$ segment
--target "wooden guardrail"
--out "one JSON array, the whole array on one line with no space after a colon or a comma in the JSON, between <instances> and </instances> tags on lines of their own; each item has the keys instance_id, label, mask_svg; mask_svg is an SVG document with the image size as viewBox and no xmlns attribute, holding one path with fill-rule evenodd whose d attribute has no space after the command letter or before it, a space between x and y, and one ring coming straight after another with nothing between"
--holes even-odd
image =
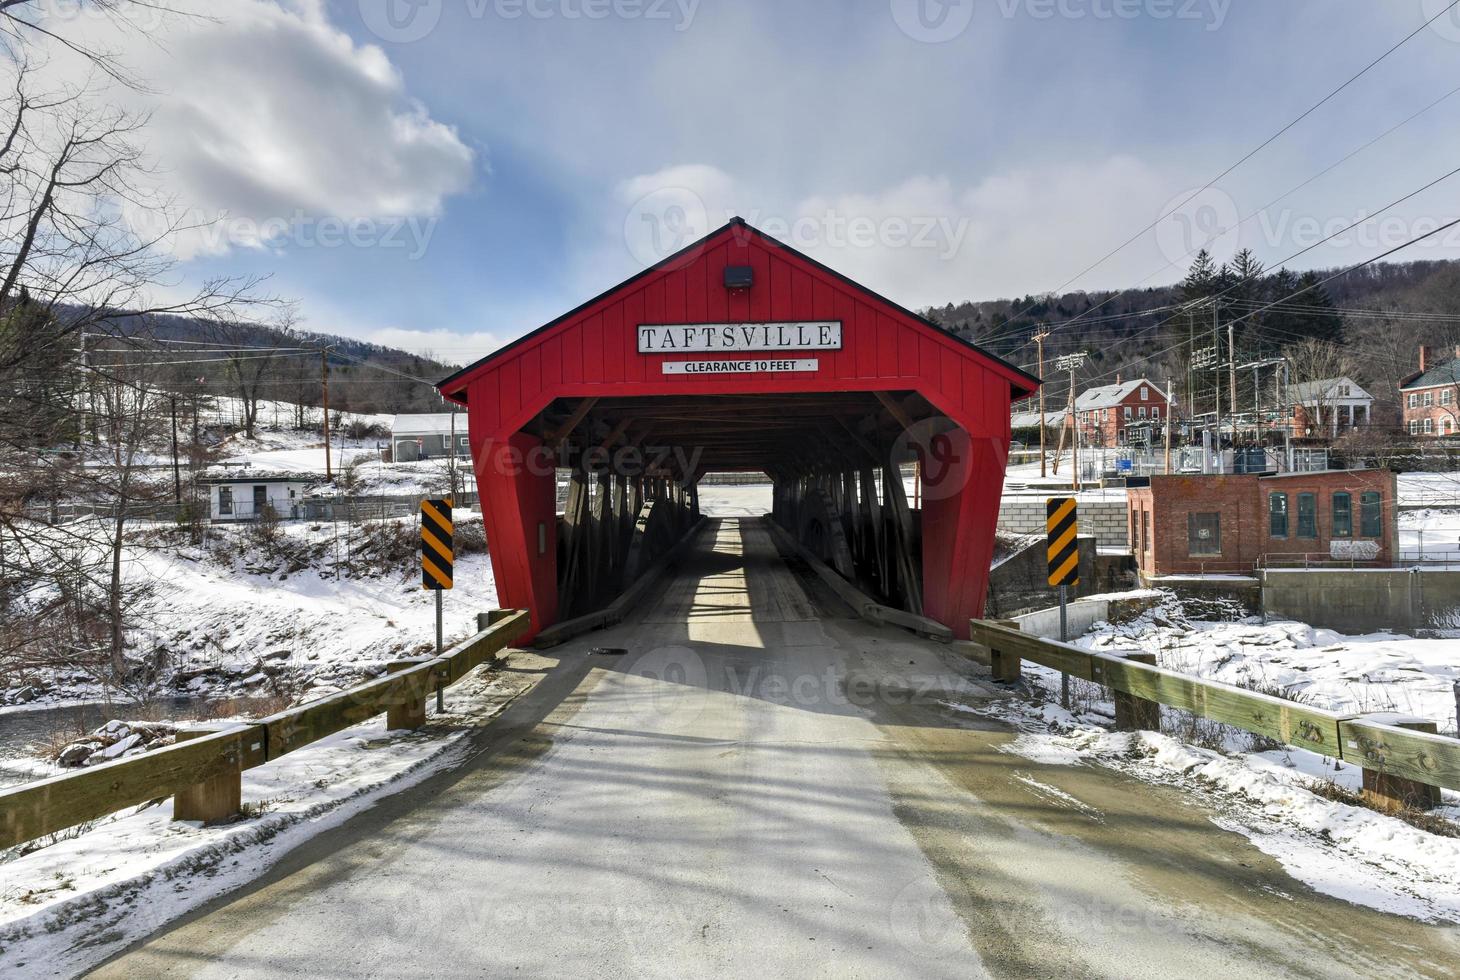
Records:
<instances>
[{"instance_id":1,"label":"wooden guardrail","mask_svg":"<svg viewBox=\"0 0 1460 980\"><path fill-rule=\"evenodd\" d=\"M1435 726L1420 719L1398 719L1393 716L1343 714L1226 684L1205 680L1115 654L1098 652L1038 637L992 621L972 620L971 641L988 648L995 679L1016 681L1025 660L1098 684L1140 701L1180 708L1203 717L1353 764L1363 769L1365 792L1374 802L1390 808L1438 803L1438 787L1460 790L1460 741L1435 734Z\"/></svg>"},{"instance_id":2,"label":"wooden guardrail","mask_svg":"<svg viewBox=\"0 0 1460 980\"><path fill-rule=\"evenodd\" d=\"M949 627L930 618L880 603L817 557L772 517L766 515L764 522L774 540L784 553L795 555L805 562L818 577L861 618L878 626L890 624L910 630L922 636L944 642L952 641L954 634Z\"/></svg>"},{"instance_id":3,"label":"wooden guardrail","mask_svg":"<svg viewBox=\"0 0 1460 980\"><path fill-rule=\"evenodd\" d=\"M240 774L394 708L421 702L440 685L451 685L524 635L531 625L528 612L513 610L488 614L486 628L435 658L423 660L408 668L262 719L227 726L217 731L193 731L171 747L0 790L0 848L13 846L138 805L171 795L179 798L175 818L217 820L236 813Z\"/></svg>"}]
</instances>

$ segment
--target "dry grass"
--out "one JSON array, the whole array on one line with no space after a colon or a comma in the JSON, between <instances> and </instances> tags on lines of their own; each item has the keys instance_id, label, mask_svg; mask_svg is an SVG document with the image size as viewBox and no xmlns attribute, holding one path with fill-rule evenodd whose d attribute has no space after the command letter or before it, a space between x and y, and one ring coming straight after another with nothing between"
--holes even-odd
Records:
<instances>
[{"instance_id":1,"label":"dry grass","mask_svg":"<svg viewBox=\"0 0 1460 980\"><path fill-rule=\"evenodd\" d=\"M1460 838L1460 824L1431 811L1409 808L1396 811L1372 805L1364 795L1330 780L1320 779L1308 782L1308 788L1318 796L1331 801L1388 814L1423 831L1445 837Z\"/></svg>"}]
</instances>

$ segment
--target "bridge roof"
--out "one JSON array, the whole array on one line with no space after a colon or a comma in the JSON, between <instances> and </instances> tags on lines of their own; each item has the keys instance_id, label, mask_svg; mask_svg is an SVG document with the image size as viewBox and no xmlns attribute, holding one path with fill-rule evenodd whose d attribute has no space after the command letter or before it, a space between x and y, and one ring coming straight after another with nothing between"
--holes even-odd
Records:
<instances>
[{"instance_id":1,"label":"bridge roof","mask_svg":"<svg viewBox=\"0 0 1460 980\"><path fill-rule=\"evenodd\" d=\"M441 381L437 386L447 398L467 405L474 384L497 372L498 380L522 392L564 384L613 384L612 395L690 393L689 388L665 388L658 363L673 355L639 354L634 346L638 324L748 323L825 318L830 307L839 312L847 334L848 348L834 352L818 351L821 381L841 380L852 384L797 384L810 379L804 371L781 376L771 390L875 390L878 378L914 377L945 378L961 363L977 367L980 386L995 376L1008 386L1002 396L1021 397L1037 389L1039 379L757 229L737 217L707 236ZM755 288L732 293L722 286L721 271L728 265L748 265L755 269ZM746 388L746 375L718 376L723 392L766 390L765 384ZM499 374L499 369L515 362L516 370ZM502 404L503 415L513 415L510 405Z\"/></svg>"}]
</instances>

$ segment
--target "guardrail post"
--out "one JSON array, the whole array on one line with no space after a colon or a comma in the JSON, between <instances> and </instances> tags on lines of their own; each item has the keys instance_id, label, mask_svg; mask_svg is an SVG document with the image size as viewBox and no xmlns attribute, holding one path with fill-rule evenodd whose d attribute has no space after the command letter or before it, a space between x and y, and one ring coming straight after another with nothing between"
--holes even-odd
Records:
<instances>
[{"instance_id":1,"label":"guardrail post","mask_svg":"<svg viewBox=\"0 0 1460 980\"><path fill-rule=\"evenodd\" d=\"M174 794L173 820L199 822L205 825L225 822L241 815L242 809L241 776L241 762L239 768L178 790ZM176 731L176 741L180 743L236 727L238 722L219 722L215 723L195 723Z\"/></svg>"},{"instance_id":2,"label":"guardrail post","mask_svg":"<svg viewBox=\"0 0 1460 980\"><path fill-rule=\"evenodd\" d=\"M477 632L484 632L497 623L515 614L517 610L505 609L499 609L477 614Z\"/></svg>"},{"instance_id":3,"label":"guardrail post","mask_svg":"<svg viewBox=\"0 0 1460 980\"><path fill-rule=\"evenodd\" d=\"M1159 732L1161 717L1159 703L1118 690L1112 690L1115 712L1115 728L1120 731L1133 731L1142 730ZM1156 654L1147 652L1122 652L1119 656L1128 661L1156 666Z\"/></svg>"},{"instance_id":4,"label":"guardrail post","mask_svg":"<svg viewBox=\"0 0 1460 980\"><path fill-rule=\"evenodd\" d=\"M1013 684L1019 682L1022 677L1022 660L1017 654L1004 653L991 646L990 651L990 664L994 680ZM1010 629L1019 630L1020 626L1017 621L1009 620L995 620L997 624Z\"/></svg>"},{"instance_id":5,"label":"guardrail post","mask_svg":"<svg viewBox=\"0 0 1460 980\"><path fill-rule=\"evenodd\" d=\"M1362 795L1366 801L1378 808L1389 811L1412 809L1431 809L1441 805L1440 787L1366 767L1362 771ZM1360 716L1363 721L1430 733L1437 733L1437 723L1426 719L1388 714L1372 714Z\"/></svg>"},{"instance_id":6,"label":"guardrail post","mask_svg":"<svg viewBox=\"0 0 1460 980\"><path fill-rule=\"evenodd\" d=\"M387 705L387 731L414 731L424 726L426 722L426 701L424 697ZM432 658L414 658L392 662L387 665L387 673L396 673L431 661Z\"/></svg>"}]
</instances>

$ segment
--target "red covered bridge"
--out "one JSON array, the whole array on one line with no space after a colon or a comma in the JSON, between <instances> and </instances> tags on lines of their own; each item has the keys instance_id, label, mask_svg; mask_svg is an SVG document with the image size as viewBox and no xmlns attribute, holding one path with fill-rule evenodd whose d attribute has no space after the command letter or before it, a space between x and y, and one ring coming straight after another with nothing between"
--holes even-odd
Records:
<instances>
[{"instance_id":1,"label":"red covered bridge","mask_svg":"<svg viewBox=\"0 0 1460 980\"><path fill-rule=\"evenodd\" d=\"M835 569L889 605L931 617L966 637L969 618L982 615L1010 432L1010 402L1036 390L1038 379L941 330L937 326L736 219L685 249L440 383L443 395L468 407L471 443L498 592L503 606L531 609L534 631L605 605L692 526L698 515L697 485L706 472L764 471L774 484L774 519ZM922 507L911 509L901 467L922 460ZM569 479L563 518L557 515L559 471Z\"/></svg>"}]
</instances>

